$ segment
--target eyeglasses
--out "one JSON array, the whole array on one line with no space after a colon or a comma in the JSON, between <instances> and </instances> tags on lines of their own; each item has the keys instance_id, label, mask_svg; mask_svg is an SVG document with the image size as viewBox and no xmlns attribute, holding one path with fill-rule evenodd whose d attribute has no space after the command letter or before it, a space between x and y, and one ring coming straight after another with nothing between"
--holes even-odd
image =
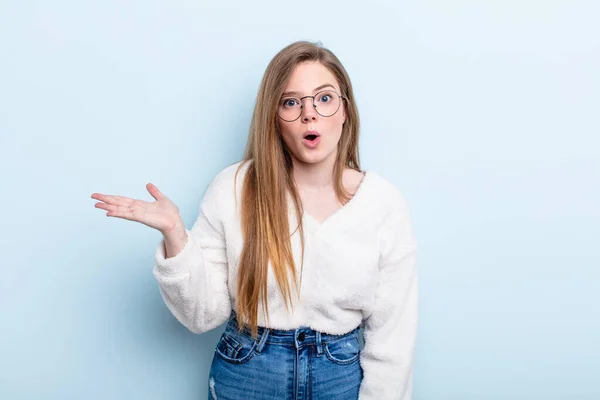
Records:
<instances>
[{"instance_id":1,"label":"eyeglasses","mask_svg":"<svg viewBox=\"0 0 600 400\"><path fill-rule=\"evenodd\" d=\"M339 110L341 103L341 99L346 99L346 97L340 95L336 92L332 90L324 90L312 96L305 96L301 98L289 97L285 97L280 100L278 108L278 116L283 120L287 122L292 122L296 120L301 116L303 107L303 100L307 98L312 98L314 108L318 114L324 117L329 117L335 114Z\"/></svg>"}]
</instances>

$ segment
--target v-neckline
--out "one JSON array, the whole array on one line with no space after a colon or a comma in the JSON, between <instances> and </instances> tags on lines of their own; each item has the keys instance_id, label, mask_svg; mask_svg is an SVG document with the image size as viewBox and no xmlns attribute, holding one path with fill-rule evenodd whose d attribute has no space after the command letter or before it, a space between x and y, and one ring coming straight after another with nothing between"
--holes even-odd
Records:
<instances>
[{"instance_id":1,"label":"v-neckline","mask_svg":"<svg viewBox=\"0 0 600 400\"><path fill-rule=\"evenodd\" d=\"M320 221L304 210L303 212L303 216L305 220L309 220L319 229L323 227L326 223L330 223L330 220L335 217L339 214L345 209L349 207L353 201L355 201L357 197L364 190L362 190L367 178L371 173L367 171L363 171L364 173L362 178L352 198L321 221Z\"/></svg>"}]
</instances>

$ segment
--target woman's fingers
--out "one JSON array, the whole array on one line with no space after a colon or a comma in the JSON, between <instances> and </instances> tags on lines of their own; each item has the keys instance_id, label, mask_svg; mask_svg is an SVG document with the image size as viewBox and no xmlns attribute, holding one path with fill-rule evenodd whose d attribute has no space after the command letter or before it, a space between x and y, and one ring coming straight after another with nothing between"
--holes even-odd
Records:
<instances>
[{"instance_id":1,"label":"woman's fingers","mask_svg":"<svg viewBox=\"0 0 600 400\"><path fill-rule=\"evenodd\" d=\"M116 217L128 220L133 221L139 222L136 218L134 211L125 208L121 208L121 209L114 211L110 211L105 215L111 217Z\"/></svg>"},{"instance_id":2,"label":"woman's fingers","mask_svg":"<svg viewBox=\"0 0 600 400\"><path fill-rule=\"evenodd\" d=\"M121 206L109 204L101 203L96 203L95 207L108 211L106 215L108 216L122 218L133 221L141 222L140 219L145 213L145 211L139 207L135 207Z\"/></svg>"},{"instance_id":3,"label":"woman's fingers","mask_svg":"<svg viewBox=\"0 0 600 400\"><path fill-rule=\"evenodd\" d=\"M98 193L94 193L91 197L97 200L99 200L109 204L124 206L129 206L134 203L135 200L126 197L113 195L106 195Z\"/></svg>"},{"instance_id":4,"label":"woman's fingers","mask_svg":"<svg viewBox=\"0 0 600 400\"><path fill-rule=\"evenodd\" d=\"M158 201L164 198L165 197L156 186L151 183L148 183L146 186L147 189L154 199Z\"/></svg>"},{"instance_id":5,"label":"woman's fingers","mask_svg":"<svg viewBox=\"0 0 600 400\"><path fill-rule=\"evenodd\" d=\"M103 203L96 203L95 206L97 208L103 209L110 212L122 212L129 211L129 207L120 206L111 204Z\"/></svg>"}]
</instances>

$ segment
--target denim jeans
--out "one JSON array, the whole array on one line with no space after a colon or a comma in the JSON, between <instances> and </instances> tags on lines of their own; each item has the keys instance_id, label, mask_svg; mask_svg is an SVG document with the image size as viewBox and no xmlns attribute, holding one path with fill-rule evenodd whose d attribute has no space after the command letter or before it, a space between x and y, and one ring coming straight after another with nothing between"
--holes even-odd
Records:
<instances>
[{"instance_id":1,"label":"denim jeans","mask_svg":"<svg viewBox=\"0 0 600 400\"><path fill-rule=\"evenodd\" d=\"M359 360L360 352L358 336L358 327L347 333L340 335L332 335L319 332L306 327L290 330L277 330L259 327L257 338L252 338L249 329L245 328L238 334L236 316L233 312L216 347L209 378L208 399L229 400L357 400L363 373Z\"/></svg>"}]
</instances>

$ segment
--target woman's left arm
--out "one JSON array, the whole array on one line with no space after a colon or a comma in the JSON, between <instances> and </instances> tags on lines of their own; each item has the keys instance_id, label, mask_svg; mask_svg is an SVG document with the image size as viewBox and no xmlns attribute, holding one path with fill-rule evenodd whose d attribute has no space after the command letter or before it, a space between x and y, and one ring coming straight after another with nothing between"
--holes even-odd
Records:
<instances>
[{"instance_id":1,"label":"woman's left arm","mask_svg":"<svg viewBox=\"0 0 600 400\"><path fill-rule=\"evenodd\" d=\"M359 396L360 400L412 400L413 363L417 329L417 283L416 252L417 246L406 202L401 195L396 207L386 219L379 232L380 249L379 276L374 306L369 314L365 315L363 336L365 344L361 354L360 362L364 373Z\"/></svg>"}]
</instances>

